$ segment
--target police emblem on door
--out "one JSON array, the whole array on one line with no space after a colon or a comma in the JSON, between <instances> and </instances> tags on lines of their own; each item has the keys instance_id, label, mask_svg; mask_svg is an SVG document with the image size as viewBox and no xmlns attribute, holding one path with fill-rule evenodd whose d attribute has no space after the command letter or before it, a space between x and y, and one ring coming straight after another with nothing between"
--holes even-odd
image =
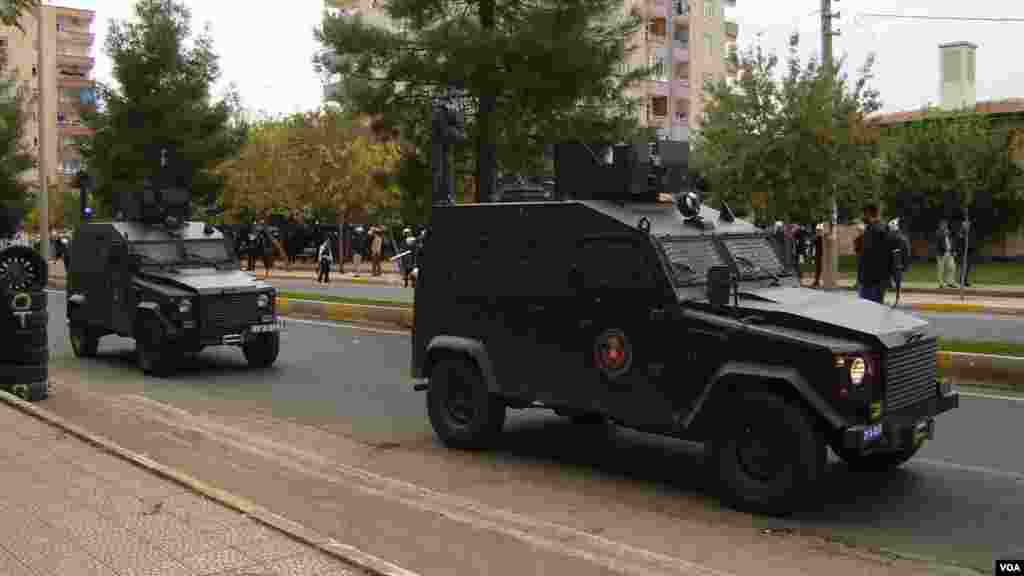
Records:
<instances>
[{"instance_id":1,"label":"police emblem on door","mask_svg":"<svg viewBox=\"0 0 1024 576\"><path fill-rule=\"evenodd\" d=\"M595 343L594 355L595 361L595 366L610 378L615 378L624 374L629 371L632 360L632 353L630 343L626 336L620 329L609 329L599 335Z\"/></svg>"}]
</instances>

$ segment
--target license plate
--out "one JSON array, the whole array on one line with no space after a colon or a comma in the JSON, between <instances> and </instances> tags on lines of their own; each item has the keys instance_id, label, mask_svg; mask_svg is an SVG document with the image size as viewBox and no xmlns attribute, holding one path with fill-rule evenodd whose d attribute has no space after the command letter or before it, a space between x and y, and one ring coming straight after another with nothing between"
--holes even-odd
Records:
<instances>
[{"instance_id":1,"label":"license plate","mask_svg":"<svg viewBox=\"0 0 1024 576\"><path fill-rule=\"evenodd\" d=\"M250 332L255 333L260 333L279 332L283 330L283 324L279 322L271 324L266 324L254 325L250 327Z\"/></svg>"},{"instance_id":2,"label":"license plate","mask_svg":"<svg viewBox=\"0 0 1024 576\"><path fill-rule=\"evenodd\" d=\"M878 439L882 436L883 429L882 424L876 424L865 428L863 434L863 438L865 442L872 442Z\"/></svg>"}]
</instances>

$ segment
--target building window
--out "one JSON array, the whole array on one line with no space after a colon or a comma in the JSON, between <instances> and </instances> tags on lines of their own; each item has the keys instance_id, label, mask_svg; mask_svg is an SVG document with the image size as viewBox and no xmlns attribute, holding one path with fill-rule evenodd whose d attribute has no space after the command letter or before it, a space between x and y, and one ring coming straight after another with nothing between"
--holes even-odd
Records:
<instances>
[{"instance_id":1,"label":"building window","mask_svg":"<svg viewBox=\"0 0 1024 576\"><path fill-rule=\"evenodd\" d=\"M37 67L34 65L33 64L31 71L32 69L32 75L33 77L37 76Z\"/></svg>"},{"instance_id":2,"label":"building window","mask_svg":"<svg viewBox=\"0 0 1024 576\"><path fill-rule=\"evenodd\" d=\"M667 97L661 96L657 97L653 97L651 103L652 113L654 117L662 118L667 115L667 105L668 101Z\"/></svg>"},{"instance_id":3,"label":"building window","mask_svg":"<svg viewBox=\"0 0 1024 576\"><path fill-rule=\"evenodd\" d=\"M704 33L704 38L707 58L711 61L714 57L714 40L712 34L708 33Z\"/></svg>"},{"instance_id":4,"label":"building window","mask_svg":"<svg viewBox=\"0 0 1024 576\"><path fill-rule=\"evenodd\" d=\"M662 81L667 81L667 74L665 62L665 57L660 55L651 55L649 61L649 66L653 67L652 75L655 80Z\"/></svg>"},{"instance_id":5,"label":"building window","mask_svg":"<svg viewBox=\"0 0 1024 576\"><path fill-rule=\"evenodd\" d=\"M39 141L38 137L34 137L34 147L38 147L39 143Z\"/></svg>"},{"instance_id":6,"label":"building window","mask_svg":"<svg viewBox=\"0 0 1024 576\"><path fill-rule=\"evenodd\" d=\"M715 9L714 0L704 0L704 18L713 18L715 14Z\"/></svg>"}]
</instances>

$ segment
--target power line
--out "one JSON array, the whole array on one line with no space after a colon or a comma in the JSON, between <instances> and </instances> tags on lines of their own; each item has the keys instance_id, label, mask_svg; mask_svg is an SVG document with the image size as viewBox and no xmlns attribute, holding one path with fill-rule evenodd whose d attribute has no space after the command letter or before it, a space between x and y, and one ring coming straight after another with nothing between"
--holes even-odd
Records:
<instances>
[{"instance_id":1,"label":"power line","mask_svg":"<svg viewBox=\"0 0 1024 576\"><path fill-rule=\"evenodd\" d=\"M858 16L884 18L922 20L945 21L970 22L1015 22L1024 23L1024 18L1002 17L972 17L950 16L927 16L905 15L892 14L870 13L859 13Z\"/></svg>"}]
</instances>

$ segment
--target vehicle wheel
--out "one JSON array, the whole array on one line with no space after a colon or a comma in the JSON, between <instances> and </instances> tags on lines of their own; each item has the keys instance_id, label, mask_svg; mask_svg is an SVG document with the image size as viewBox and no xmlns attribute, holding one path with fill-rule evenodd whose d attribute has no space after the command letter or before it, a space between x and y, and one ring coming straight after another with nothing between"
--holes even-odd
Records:
<instances>
[{"instance_id":1,"label":"vehicle wheel","mask_svg":"<svg viewBox=\"0 0 1024 576\"><path fill-rule=\"evenodd\" d=\"M449 447L467 449L478 449L488 447L502 430L506 413L505 403L489 392L477 366L467 360L454 358L443 360L433 367L427 397L428 413L433 428L442 441Z\"/></svg>"},{"instance_id":2,"label":"vehicle wheel","mask_svg":"<svg viewBox=\"0 0 1024 576\"><path fill-rule=\"evenodd\" d=\"M915 443L913 442L896 451L870 454L859 454L834 445L833 450L847 465L850 470L858 472L883 472L895 469L913 458L926 441L922 439Z\"/></svg>"},{"instance_id":3,"label":"vehicle wheel","mask_svg":"<svg viewBox=\"0 0 1024 576\"><path fill-rule=\"evenodd\" d=\"M792 513L799 503L805 503L824 470L827 456L825 441L810 414L802 407L774 394L762 392L748 392L743 394L736 413L731 414L712 443L710 461L719 480L722 491L721 497L726 504L740 510L779 516Z\"/></svg>"},{"instance_id":4,"label":"vehicle wheel","mask_svg":"<svg viewBox=\"0 0 1024 576\"><path fill-rule=\"evenodd\" d=\"M251 367L258 368L265 368L271 366L276 360L278 356L280 347L280 335L277 333L264 333L257 336L243 345L243 352L247 361Z\"/></svg>"},{"instance_id":5,"label":"vehicle wheel","mask_svg":"<svg viewBox=\"0 0 1024 576\"><path fill-rule=\"evenodd\" d=\"M137 363L139 367L145 374L157 377L168 376L173 368L174 358L173 351L164 336L164 330L157 320L148 317L140 323L135 333Z\"/></svg>"},{"instance_id":6,"label":"vehicle wheel","mask_svg":"<svg viewBox=\"0 0 1024 576\"><path fill-rule=\"evenodd\" d=\"M81 358L88 358L96 356L98 348L99 337L95 335L95 332L82 323L73 321L69 327L69 331L71 343L75 356Z\"/></svg>"}]
</instances>

